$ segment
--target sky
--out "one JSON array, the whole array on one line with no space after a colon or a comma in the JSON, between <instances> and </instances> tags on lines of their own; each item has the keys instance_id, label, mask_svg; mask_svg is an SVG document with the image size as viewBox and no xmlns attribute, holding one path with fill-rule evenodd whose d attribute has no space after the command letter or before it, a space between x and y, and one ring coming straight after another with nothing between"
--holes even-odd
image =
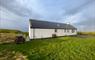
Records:
<instances>
[{"instance_id":1,"label":"sky","mask_svg":"<svg viewBox=\"0 0 95 60\"><path fill-rule=\"evenodd\" d=\"M78 30L79 31L95 31L95 0L0 0L0 29L14 29L24 31L28 31L29 18L30 19L36 19L41 20L54 22L65 23L69 23L75 26Z\"/></svg>"}]
</instances>

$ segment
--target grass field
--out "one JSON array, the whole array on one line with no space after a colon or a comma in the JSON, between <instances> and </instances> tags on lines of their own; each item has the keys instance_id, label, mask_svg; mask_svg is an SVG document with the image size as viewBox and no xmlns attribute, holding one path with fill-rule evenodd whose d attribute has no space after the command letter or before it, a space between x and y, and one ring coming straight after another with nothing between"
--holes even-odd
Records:
<instances>
[{"instance_id":1,"label":"grass field","mask_svg":"<svg viewBox=\"0 0 95 60\"><path fill-rule=\"evenodd\" d=\"M4 60L2 59L9 60L13 60L17 59L14 57L17 57L21 55L27 58L24 59L29 60L95 60L95 37L93 36L85 36L83 37L62 37L49 39L45 39L33 40L29 42L27 42L23 44L16 44L12 43L6 44L1 44L0 47L0 60Z\"/></svg>"}]
</instances>

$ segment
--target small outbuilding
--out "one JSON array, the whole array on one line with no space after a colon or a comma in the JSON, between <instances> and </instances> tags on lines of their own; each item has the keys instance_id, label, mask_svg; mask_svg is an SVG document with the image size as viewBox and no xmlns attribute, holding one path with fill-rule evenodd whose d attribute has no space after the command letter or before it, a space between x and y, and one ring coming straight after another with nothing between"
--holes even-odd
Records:
<instances>
[{"instance_id":1,"label":"small outbuilding","mask_svg":"<svg viewBox=\"0 0 95 60\"><path fill-rule=\"evenodd\" d=\"M30 19L29 22L29 38L32 39L43 38L47 38L55 36L53 35L59 36L63 36L72 35L76 35L77 33L77 28L76 28L73 26L69 24L61 23L51 22L38 20L34 19Z\"/></svg>"}]
</instances>

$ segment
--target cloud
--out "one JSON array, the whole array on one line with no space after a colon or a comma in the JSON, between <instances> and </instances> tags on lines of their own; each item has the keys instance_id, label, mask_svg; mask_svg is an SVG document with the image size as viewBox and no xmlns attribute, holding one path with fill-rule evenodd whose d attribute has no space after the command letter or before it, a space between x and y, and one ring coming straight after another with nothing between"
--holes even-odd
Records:
<instances>
[{"instance_id":1,"label":"cloud","mask_svg":"<svg viewBox=\"0 0 95 60\"><path fill-rule=\"evenodd\" d=\"M19 0L21 1L17 0L15 0L9 1L11 0L3 1L5 0L0 0L0 5L10 11L20 16L30 18L33 16L37 15L38 18L38 15L41 16L40 12L42 12L38 9L41 9L43 8L40 8L40 5L38 5L36 0ZM38 10L39 10L40 11L36 11ZM7 3L9 4L6 4ZM35 8L34 9L34 7L35 7Z\"/></svg>"},{"instance_id":2,"label":"cloud","mask_svg":"<svg viewBox=\"0 0 95 60\"><path fill-rule=\"evenodd\" d=\"M37 19L41 18L41 15L36 12L35 11L34 9L33 12L31 8L30 5L25 5L29 2L26 0L19 0L21 1L15 0L11 0L13 1L8 0L4 1L5 0L0 0L0 28L11 29L16 29L24 31L28 31L28 23L30 18L39 18ZM6 4L7 3L9 4Z\"/></svg>"},{"instance_id":3,"label":"cloud","mask_svg":"<svg viewBox=\"0 0 95 60\"><path fill-rule=\"evenodd\" d=\"M11 12L4 8L0 6L0 28L10 29L8 28L12 29L16 29L25 31L29 29L24 29L28 26L28 22L26 21L27 20Z\"/></svg>"},{"instance_id":4,"label":"cloud","mask_svg":"<svg viewBox=\"0 0 95 60\"><path fill-rule=\"evenodd\" d=\"M27 29L28 31L28 24L29 18L33 18L43 20L51 21L60 22L67 23L69 22L74 25L80 30L84 28L88 29L89 32L90 30L91 29L92 29L91 32L92 30L95 31L95 28L93 27L92 26L95 26L95 7L94 9L95 4L95 0L77 0L79 1L73 0L72 1L66 0L5 0L7 1L3 0L0 0L0 14L1 12L0 21L3 23L1 23L2 25L0 27L5 28L17 28L22 30ZM91 27L93 28L89 28Z\"/></svg>"},{"instance_id":5,"label":"cloud","mask_svg":"<svg viewBox=\"0 0 95 60\"><path fill-rule=\"evenodd\" d=\"M67 16L67 20L65 21L70 22L73 24L77 27L79 31L95 31L95 10L94 5L95 7L95 2L92 2L92 3L88 5L82 10L76 14L69 17L71 18L69 20Z\"/></svg>"},{"instance_id":6,"label":"cloud","mask_svg":"<svg viewBox=\"0 0 95 60\"><path fill-rule=\"evenodd\" d=\"M68 9L65 11L68 11L64 14L68 15L72 15L77 13L84 9L84 8L93 2L95 2L95 0L87 0L84 2L82 2L78 5L77 3L78 6L73 7L75 8ZM74 3L73 5L75 5Z\"/></svg>"}]
</instances>

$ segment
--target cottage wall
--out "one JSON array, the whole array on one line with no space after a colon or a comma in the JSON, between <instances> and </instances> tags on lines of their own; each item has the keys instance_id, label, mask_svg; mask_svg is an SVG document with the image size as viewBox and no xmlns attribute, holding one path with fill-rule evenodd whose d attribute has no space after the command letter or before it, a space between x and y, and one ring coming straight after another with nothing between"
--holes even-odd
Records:
<instances>
[{"instance_id":1,"label":"cottage wall","mask_svg":"<svg viewBox=\"0 0 95 60\"><path fill-rule=\"evenodd\" d=\"M33 28L29 29L29 35L30 39L41 38L45 38L52 37L52 34L57 34L55 35L59 36L72 35L76 35L77 33L77 31L76 31L72 33L72 30L69 30L69 32L66 31L65 33L64 29L57 29L57 32L55 32L55 29L31 29Z\"/></svg>"}]
</instances>

